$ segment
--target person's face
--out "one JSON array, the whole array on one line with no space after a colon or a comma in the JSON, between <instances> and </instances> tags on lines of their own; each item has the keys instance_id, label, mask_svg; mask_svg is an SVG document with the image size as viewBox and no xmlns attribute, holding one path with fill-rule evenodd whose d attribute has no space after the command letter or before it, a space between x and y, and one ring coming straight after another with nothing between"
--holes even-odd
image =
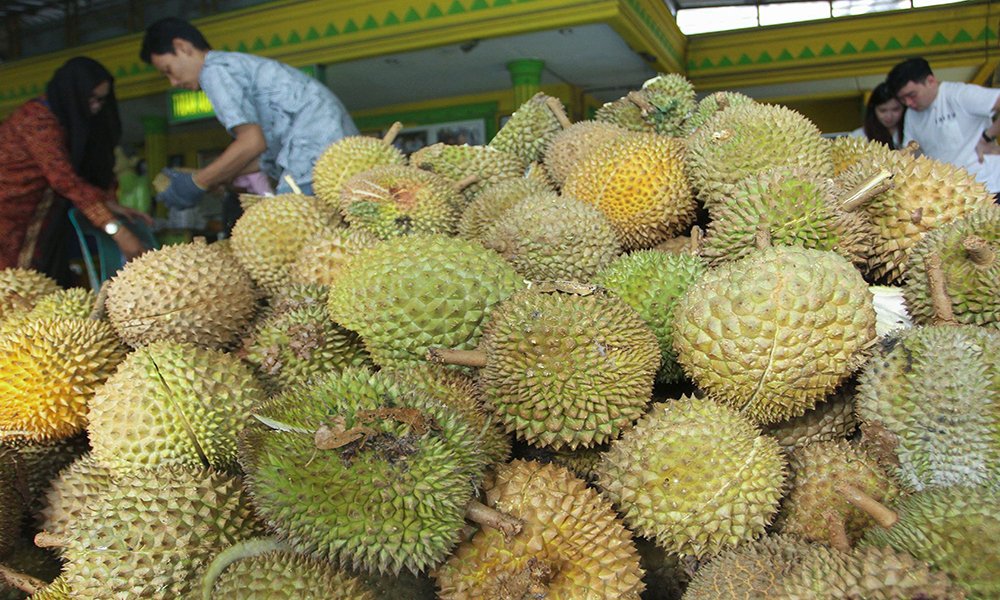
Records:
<instances>
[{"instance_id":1,"label":"person's face","mask_svg":"<svg viewBox=\"0 0 1000 600\"><path fill-rule=\"evenodd\" d=\"M110 82L104 81L96 86L93 90L88 100L89 109L91 114L95 115L102 109L110 94Z\"/></svg>"},{"instance_id":2,"label":"person's face","mask_svg":"<svg viewBox=\"0 0 1000 600\"><path fill-rule=\"evenodd\" d=\"M152 65L169 80L171 86L191 90L200 89L198 80L204 60L203 55L199 52L186 40L174 39L174 53L152 54L150 58Z\"/></svg>"},{"instance_id":3,"label":"person's face","mask_svg":"<svg viewBox=\"0 0 1000 600\"><path fill-rule=\"evenodd\" d=\"M936 97L938 87L938 83L936 79L933 75L929 75L923 82L917 82L911 81L901 88L897 94L897 99L907 107L913 110L920 111L927 109L932 103Z\"/></svg>"},{"instance_id":4,"label":"person's face","mask_svg":"<svg viewBox=\"0 0 1000 600\"><path fill-rule=\"evenodd\" d=\"M903 106L896 99L891 99L875 107L875 114L879 122L890 131L897 127L903 113Z\"/></svg>"}]
</instances>

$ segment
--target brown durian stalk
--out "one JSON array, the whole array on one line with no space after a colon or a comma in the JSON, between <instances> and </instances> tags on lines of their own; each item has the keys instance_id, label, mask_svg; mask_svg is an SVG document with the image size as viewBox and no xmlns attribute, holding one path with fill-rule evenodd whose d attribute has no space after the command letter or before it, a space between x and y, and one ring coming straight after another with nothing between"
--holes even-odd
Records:
<instances>
[{"instance_id":1,"label":"brown durian stalk","mask_svg":"<svg viewBox=\"0 0 1000 600\"><path fill-rule=\"evenodd\" d=\"M946 291L945 280L941 259L938 254L930 254L924 261L932 303L934 309L936 324L947 325L957 325L952 306L952 302Z\"/></svg>"},{"instance_id":2,"label":"brown durian stalk","mask_svg":"<svg viewBox=\"0 0 1000 600\"><path fill-rule=\"evenodd\" d=\"M16 571L0 563L0 579L10 586L18 589L30 595L33 595L49 584L42 580L27 574Z\"/></svg>"},{"instance_id":3,"label":"brown durian stalk","mask_svg":"<svg viewBox=\"0 0 1000 600\"><path fill-rule=\"evenodd\" d=\"M844 483L836 484L836 489L843 495L846 500L856 507L866 512L881 526L885 528L892 527L899 519L899 515L867 494L855 487Z\"/></svg>"},{"instance_id":4,"label":"brown durian stalk","mask_svg":"<svg viewBox=\"0 0 1000 600\"><path fill-rule=\"evenodd\" d=\"M546 106L548 107L562 128L565 129L569 128L572 124L567 115L561 101L557 98L551 97L547 97L545 101Z\"/></svg>"},{"instance_id":5,"label":"brown durian stalk","mask_svg":"<svg viewBox=\"0 0 1000 600\"><path fill-rule=\"evenodd\" d=\"M519 520L507 514L496 510L482 503L477 500L473 499L466 506L466 518L481 525L495 529L499 531L509 538L520 533L523 523Z\"/></svg>"},{"instance_id":6,"label":"brown durian stalk","mask_svg":"<svg viewBox=\"0 0 1000 600\"><path fill-rule=\"evenodd\" d=\"M970 235L963 241L963 245L971 262L972 262L979 268L986 268L992 265L996 257L995 253L986 240L976 235Z\"/></svg>"}]
</instances>

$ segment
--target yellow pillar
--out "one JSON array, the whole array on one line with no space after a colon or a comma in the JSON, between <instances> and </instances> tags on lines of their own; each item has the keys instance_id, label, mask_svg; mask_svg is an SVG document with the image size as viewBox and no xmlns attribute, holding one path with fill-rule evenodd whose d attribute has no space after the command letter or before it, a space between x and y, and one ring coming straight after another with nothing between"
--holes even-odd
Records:
<instances>
[{"instance_id":1,"label":"yellow pillar","mask_svg":"<svg viewBox=\"0 0 1000 600\"><path fill-rule=\"evenodd\" d=\"M544 67L544 61L537 59L519 59L507 63L507 68L511 75L514 94L514 103L515 109L540 91L541 83L541 74Z\"/></svg>"},{"instance_id":2,"label":"yellow pillar","mask_svg":"<svg viewBox=\"0 0 1000 600\"><path fill-rule=\"evenodd\" d=\"M145 153L146 167L149 181L152 182L156 175L167 165L167 121L165 117L155 116L143 116L141 120L145 135ZM165 218L168 214L165 206L157 204L155 208L155 216Z\"/></svg>"}]
</instances>

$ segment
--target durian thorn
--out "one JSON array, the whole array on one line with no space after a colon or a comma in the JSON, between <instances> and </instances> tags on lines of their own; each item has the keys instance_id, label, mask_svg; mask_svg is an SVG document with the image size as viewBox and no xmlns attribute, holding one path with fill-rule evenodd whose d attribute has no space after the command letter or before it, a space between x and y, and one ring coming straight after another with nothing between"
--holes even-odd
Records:
<instances>
[{"instance_id":1,"label":"durian thorn","mask_svg":"<svg viewBox=\"0 0 1000 600\"><path fill-rule=\"evenodd\" d=\"M984 239L975 235L968 235L963 242L963 246L969 258L977 267L984 268L991 266L995 260L996 256L995 252L988 242Z\"/></svg>"},{"instance_id":2,"label":"durian thorn","mask_svg":"<svg viewBox=\"0 0 1000 600\"><path fill-rule=\"evenodd\" d=\"M510 515L498 511L474 499L468 502L465 514L466 518L480 525L493 528L501 532L508 539L520 533L523 527L522 521Z\"/></svg>"},{"instance_id":3,"label":"durian thorn","mask_svg":"<svg viewBox=\"0 0 1000 600\"><path fill-rule=\"evenodd\" d=\"M636 105L641 111L643 115L647 115L655 111L655 109L652 104L650 104L643 93L638 91L631 91L626 95L626 99Z\"/></svg>"},{"instance_id":4,"label":"durian thorn","mask_svg":"<svg viewBox=\"0 0 1000 600\"><path fill-rule=\"evenodd\" d=\"M298 195L303 195L302 191L294 180L291 175L286 173L283 177L283 179L289 186L293 192Z\"/></svg>"},{"instance_id":5,"label":"durian thorn","mask_svg":"<svg viewBox=\"0 0 1000 600\"><path fill-rule=\"evenodd\" d=\"M231 546L217 555L210 564L202 578L202 599L211 600L216 582L226 568L237 561L262 555L270 552L293 551L289 546L272 538L257 538L239 542Z\"/></svg>"},{"instance_id":6,"label":"durian thorn","mask_svg":"<svg viewBox=\"0 0 1000 600\"><path fill-rule=\"evenodd\" d=\"M919 143L912 139L905 147L900 150L900 152L911 157L916 157L917 153L920 151L920 147Z\"/></svg>"},{"instance_id":7,"label":"durian thorn","mask_svg":"<svg viewBox=\"0 0 1000 600\"><path fill-rule=\"evenodd\" d=\"M48 585L45 581L38 579L27 574L16 571L0 563L0 578L9 585L26 593L32 595Z\"/></svg>"},{"instance_id":8,"label":"durian thorn","mask_svg":"<svg viewBox=\"0 0 1000 600\"><path fill-rule=\"evenodd\" d=\"M859 489L847 483L836 483L834 488L846 501L868 514L883 528L890 528L897 522L899 518L897 513L888 508L872 497Z\"/></svg>"},{"instance_id":9,"label":"durian thorn","mask_svg":"<svg viewBox=\"0 0 1000 600\"><path fill-rule=\"evenodd\" d=\"M101 286L96 297L93 308L89 315L89 319L94 320L102 320L106 315L106 302L108 294L108 282L104 282Z\"/></svg>"},{"instance_id":10,"label":"durian thorn","mask_svg":"<svg viewBox=\"0 0 1000 600\"><path fill-rule=\"evenodd\" d=\"M572 123L566 113L562 102L557 98L549 96L545 101L546 106L552 113L562 128L566 129L570 127Z\"/></svg>"},{"instance_id":11,"label":"durian thorn","mask_svg":"<svg viewBox=\"0 0 1000 600\"><path fill-rule=\"evenodd\" d=\"M427 355L427 360L436 363L481 368L487 366L487 357L486 353L480 350L464 350L440 348L435 347L429 349Z\"/></svg>"},{"instance_id":12,"label":"durian thorn","mask_svg":"<svg viewBox=\"0 0 1000 600\"><path fill-rule=\"evenodd\" d=\"M690 234L690 249L691 253L696 255L700 254L704 238L704 231L698 226L696 225L692 227Z\"/></svg>"},{"instance_id":13,"label":"durian thorn","mask_svg":"<svg viewBox=\"0 0 1000 600\"><path fill-rule=\"evenodd\" d=\"M755 234L755 245L757 249L763 249L771 246L771 235L768 224L762 221L757 226Z\"/></svg>"},{"instance_id":14,"label":"durian thorn","mask_svg":"<svg viewBox=\"0 0 1000 600\"><path fill-rule=\"evenodd\" d=\"M34 537L34 544L40 548L63 548L68 547L69 543L66 539L55 534L44 531L37 533Z\"/></svg>"},{"instance_id":15,"label":"durian thorn","mask_svg":"<svg viewBox=\"0 0 1000 600\"><path fill-rule=\"evenodd\" d=\"M395 140L402 128L402 122L397 121L392 124L383 137L382 140L383 143L388 146L393 144Z\"/></svg>"},{"instance_id":16,"label":"durian thorn","mask_svg":"<svg viewBox=\"0 0 1000 600\"><path fill-rule=\"evenodd\" d=\"M482 178L477 174L473 173L466 176L460 180L455 183L456 188L461 192L472 185L479 182Z\"/></svg>"},{"instance_id":17,"label":"durian thorn","mask_svg":"<svg viewBox=\"0 0 1000 600\"><path fill-rule=\"evenodd\" d=\"M936 253L932 253L925 258L924 263L935 319L938 324L957 324L954 314L951 298L947 295L945 277L940 256Z\"/></svg>"},{"instance_id":18,"label":"durian thorn","mask_svg":"<svg viewBox=\"0 0 1000 600\"><path fill-rule=\"evenodd\" d=\"M826 515L826 520L828 535L828 542L831 547L843 552L848 552L852 549L848 538L844 521L839 515L831 512Z\"/></svg>"},{"instance_id":19,"label":"durian thorn","mask_svg":"<svg viewBox=\"0 0 1000 600\"><path fill-rule=\"evenodd\" d=\"M854 187L840 203L840 207L842 211L849 212L853 211L862 206L876 196L894 187L893 176L887 169L881 169L879 172L864 180Z\"/></svg>"}]
</instances>

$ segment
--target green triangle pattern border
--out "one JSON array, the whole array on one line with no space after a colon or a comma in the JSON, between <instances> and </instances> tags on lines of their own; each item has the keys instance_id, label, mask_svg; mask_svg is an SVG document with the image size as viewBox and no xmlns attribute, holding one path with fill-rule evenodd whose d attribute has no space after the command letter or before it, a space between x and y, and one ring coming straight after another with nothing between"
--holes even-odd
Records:
<instances>
[{"instance_id":1,"label":"green triangle pattern border","mask_svg":"<svg viewBox=\"0 0 1000 600\"><path fill-rule=\"evenodd\" d=\"M936 32L927 38L914 33L902 43L895 37L890 37L881 45L873 39L855 42L849 41L844 43L838 51L827 43L818 48L805 46L796 52L788 48L782 48L775 59L773 54L766 50L759 53L756 58L752 58L745 53L735 56L724 55L717 57L686 60L688 72L731 67L747 67L780 62L805 61L813 59L897 51L907 49L915 49L967 44L1000 39L998 31L986 26L974 36L965 29L960 29L950 37L942 32ZM632 5L636 0L628 0Z\"/></svg>"}]
</instances>

